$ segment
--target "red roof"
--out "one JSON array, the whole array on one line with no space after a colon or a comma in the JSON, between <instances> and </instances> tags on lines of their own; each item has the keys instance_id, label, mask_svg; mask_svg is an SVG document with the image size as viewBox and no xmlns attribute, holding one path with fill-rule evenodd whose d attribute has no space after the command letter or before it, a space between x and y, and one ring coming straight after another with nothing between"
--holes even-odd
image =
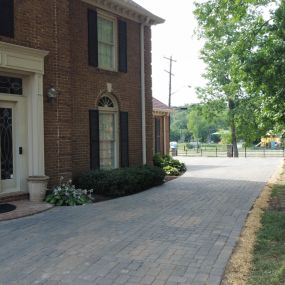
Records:
<instances>
[{"instance_id":1,"label":"red roof","mask_svg":"<svg viewBox=\"0 0 285 285\"><path fill-rule=\"evenodd\" d=\"M156 111L154 110L159 110L167 112L171 112L171 108L168 107L168 106L157 99L153 97L152 99L153 101L153 110Z\"/></svg>"}]
</instances>

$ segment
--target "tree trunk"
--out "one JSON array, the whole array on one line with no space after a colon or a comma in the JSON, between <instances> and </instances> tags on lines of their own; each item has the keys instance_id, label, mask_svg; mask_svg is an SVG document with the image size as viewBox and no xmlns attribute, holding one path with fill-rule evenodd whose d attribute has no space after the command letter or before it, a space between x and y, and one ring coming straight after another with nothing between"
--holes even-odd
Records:
<instances>
[{"instance_id":1,"label":"tree trunk","mask_svg":"<svg viewBox=\"0 0 285 285\"><path fill-rule=\"evenodd\" d=\"M233 156L235 157L239 157L239 155L237 145L236 131L234 119L234 115L231 122L231 128L232 138L233 152Z\"/></svg>"},{"instance_id":2,"label":"tree trunk","mask_svg":"<svg viewBox=\"0 0 285 285\"><path fill-rule=\"evenodd\" d=\"M232 139L233 153L233 157L239 157L239 155L237 145L236 129L235 125L234 116L234 103L232 99L228 99L229 111L230 123Z\"/></svg>"}]
</instances>

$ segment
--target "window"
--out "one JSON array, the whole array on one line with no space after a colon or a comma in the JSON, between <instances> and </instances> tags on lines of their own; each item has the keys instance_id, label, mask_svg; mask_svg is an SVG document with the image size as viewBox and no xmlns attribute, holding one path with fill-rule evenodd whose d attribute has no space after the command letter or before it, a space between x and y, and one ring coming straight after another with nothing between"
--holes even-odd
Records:
<instances>
[{"instance_id":1,"label":"window","mask_svg":"<svg viewBox=\"0 0 285 285\"><path fill-rule=\"evenodd\" d=\"M128 56L127 51L127 24L125 21L117 19L115 17L100 13L95 10L88 10L88 59L89 65L103 69L122 72L127 73L128 66L127 61Z\"/></svg>"},{"instance_id":2,"label":"window","mask_svg":"<svg viewBox=\"0 0 285 285\"><path fill-rule=\"evenodd\" d=\"M119 112L117 101L111 94L104 94L100 99L98 103L98 110L89 110L90 134L90 169L96 169L100 168L107 169L121 167L129 167L129 142L128 119L128 112Z\"/></svg>"},{"instance_id":3,"label":"window","mask_svg":"<svg viewBox=\"0 0 285 285\"><path fill-rule=\"evenodd\" d=\"M111 113L99 112L99 124L100 154L100 167L104 169L110 169L115 168L115 145L116 141L115 130L115 114Z\"/></svg>"},{"instance_id":4,"label":"window","mask_svg":"<svg viewBox=\"0 0 285 285\"><path fill-rule=\"evenodd\" d=\"M108 96L102 96L98 103L99 115L99 146L100 154L99 152L100 162L100 168L109 169L118 167L118 111L117 107L112 99Z\"/></svg>"},{"instance_id":5,"label":"window","mask_svg":"<svg viewBox=\"0 0 285 285\"><path fill-rule=\"evenodd\" d=\"M12 0L0 0L0 36L13 37L14 37L14 1Z\"/></svg>"},{"instance_id":6,"label":"window","mask_svg":"<svg viewBox=\"0 0 285 285\"><path fill-rule=\"evenodd\" d=\"M98 15L97 21L98 35L98 64L99 68L111 70L115 70L115 60L116 56L115 51L115 44L116 40L115 37L115 33L116 27L115 22L113 19Z\"/></svg>"}]
</instances>

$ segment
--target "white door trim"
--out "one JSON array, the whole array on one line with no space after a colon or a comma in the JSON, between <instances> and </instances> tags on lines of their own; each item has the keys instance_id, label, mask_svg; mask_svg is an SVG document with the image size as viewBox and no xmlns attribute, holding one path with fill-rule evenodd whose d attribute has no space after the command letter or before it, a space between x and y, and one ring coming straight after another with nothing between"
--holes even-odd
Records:
<instances>
[{"instance_id":1,"label":"white door trim","mask_svg":"<svg viewBox=\"0 0 285 285\"><path fill-rule=\"evenodd\" d=\"M26 106L27 122L27 139L28 145L27 154L28 166L26 172L28 176L45 175L44 158L44 129L43 106L43 85L44 63L44 59L48 52L40 50L24 47L2 42L0 40L0 73L10 74L12 76L21 77L23 80L23 96L26 97L27 102ZM0 97L0 100L5 100L14 101L13 97L6 94L7 96ZM20 191L25 191L25 187L22 182Z\"/></svg>"}]
</instances>

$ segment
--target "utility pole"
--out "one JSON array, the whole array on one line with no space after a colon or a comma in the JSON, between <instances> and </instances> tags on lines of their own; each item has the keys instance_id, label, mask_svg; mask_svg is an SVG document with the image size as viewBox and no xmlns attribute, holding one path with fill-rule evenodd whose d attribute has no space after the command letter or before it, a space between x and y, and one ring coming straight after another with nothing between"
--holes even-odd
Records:
<instances>
[{"instance_id":1,"label":"utility pole","mask_svg":"<svg viewBox=\"0 0 285 285\"><path fill-rule=\"evenodd\" d=\"M165 73L166 71L169 75L169 101L168 106L171 107L171 103L172 87L172 76L174 76L174 74L172 72L172 63L174 62L178 62L172 58L172 56L169 57L171 58L165 57L164 58L168 60L169 60L170 64L169 72L168 70L165 70Z\"/></svg>"}]
</instances>

